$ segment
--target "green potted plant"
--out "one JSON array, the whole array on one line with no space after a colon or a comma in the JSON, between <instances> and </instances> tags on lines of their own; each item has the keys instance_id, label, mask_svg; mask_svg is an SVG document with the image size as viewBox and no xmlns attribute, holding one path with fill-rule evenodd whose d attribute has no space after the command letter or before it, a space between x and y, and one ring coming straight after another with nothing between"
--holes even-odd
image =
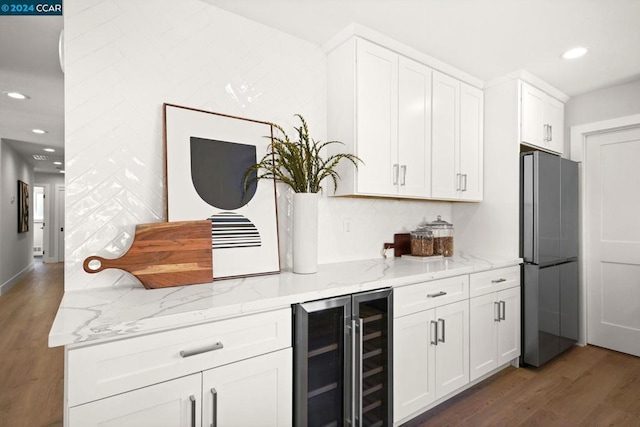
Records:
<instances>
[{"instance_id":1,"label":"green potted plant","mask_svg":"<svg viewBox=\"0 0 640 427\"><path fill-rule=\"evenodd\" d=\"M335 167L343 160L351 162L356 168L361 160L352 153L336 153L323 157L322 150L333 144L343 144L339 141L317 142L309 136L308 126L302 115L296 113L301 122L300 127L294 127L297 133L297 140L291 140L282 127L276 124L272 126L282 135L270 135L271 143L269 151L259 162L249 168L245 175L245 189L255 180L264 179L274 179L291 187L294 192L293 203L293 270L296 273L308 274L317 272L317 195L323 188L324 181L330 178L336 190L340 177Z\"/></svg>"}]
</instances>

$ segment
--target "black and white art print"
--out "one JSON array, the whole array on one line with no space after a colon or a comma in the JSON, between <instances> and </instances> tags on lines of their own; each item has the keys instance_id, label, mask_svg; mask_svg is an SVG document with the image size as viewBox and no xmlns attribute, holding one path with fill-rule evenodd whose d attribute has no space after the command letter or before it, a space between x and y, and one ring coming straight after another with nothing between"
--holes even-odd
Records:
<instances>
[{"instance_id":1,"label":"black and white art print","mask_svg":"<svg viewBox=\"0 0 640 427\"><path fill-rule=\"evenodd\" d=\"M272 134L272 127L270 123L235 117L164 103L165 158L166 162L166 212L168 221L210 219L212 224L213 279L227 278L276 273L280 271L275 186L274 180L252 181L252 185L245 191L244 180L246 171L267 153L270 142L268 136Z\"/></svg>"}]
</instances>

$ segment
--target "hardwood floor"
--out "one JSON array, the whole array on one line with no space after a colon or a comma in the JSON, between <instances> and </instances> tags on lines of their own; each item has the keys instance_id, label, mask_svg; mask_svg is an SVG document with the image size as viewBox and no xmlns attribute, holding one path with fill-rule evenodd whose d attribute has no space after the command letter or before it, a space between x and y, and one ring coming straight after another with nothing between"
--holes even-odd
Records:
<instances>
[{"instance_id":1,"label":"hardwood floor","mask_svg":"<svg viewBox=\"0 0 640 427\"><path fill-rule=\"evenodd\" d=\"M0 426L6 427L21 426L37 427L50 426L62 426L63 404L63 375L64 351L62 347L50 349L47 344L48 334L63 294L63 264L44 264L36 261L34 269L8 292L0 297Z\"/></svg>"},{"instance_id":2,"label":"hardwood floor","mask_svg":"<svg viewBox=\"0 0 640 427\"><path fill-rule=\"evenodd\" d=\"M635 426L640 426L640 358L592 346L573 348L540 368L509 368L466 391L406 424L407 427L454 426L466 427L489 426Z\"/></svg>"}]
</instances>

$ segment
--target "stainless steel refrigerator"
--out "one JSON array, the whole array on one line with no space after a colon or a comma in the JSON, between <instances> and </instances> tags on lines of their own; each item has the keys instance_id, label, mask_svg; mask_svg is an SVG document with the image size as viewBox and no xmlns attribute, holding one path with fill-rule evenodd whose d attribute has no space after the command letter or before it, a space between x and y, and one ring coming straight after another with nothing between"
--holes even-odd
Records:
<instances>
[{"instance_id":1,"label":"stainless steel refrigerator","mask_svg":"<svg viewBox=\"0 0 640 427\"><path fill-rule=\"evenodd\" d=\"M521 154L521 254L524 261L522 295L522 362L538 367L575 344L578 337L578 262L579 208L578 164L569 160L543 152L536 151Z\"/></svg>"}]
</instances>

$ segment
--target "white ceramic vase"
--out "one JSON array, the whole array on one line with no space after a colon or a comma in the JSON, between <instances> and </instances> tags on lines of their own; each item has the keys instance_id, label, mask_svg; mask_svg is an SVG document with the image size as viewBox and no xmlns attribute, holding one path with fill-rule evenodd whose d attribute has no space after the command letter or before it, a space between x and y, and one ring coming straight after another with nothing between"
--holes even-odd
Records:
<instances>
[{"instance_id":1,"label":"white ceramic vase","mask_svg":"<svg viewBox=\"0 0 640 427\"><path fill-rule=\"evenodd\" d=\"M293 264L293 272L300 274L311 274L317 272L318 232L318 193L293 193L293 246L292 250Z\"/></svg>"}]
</instances>

